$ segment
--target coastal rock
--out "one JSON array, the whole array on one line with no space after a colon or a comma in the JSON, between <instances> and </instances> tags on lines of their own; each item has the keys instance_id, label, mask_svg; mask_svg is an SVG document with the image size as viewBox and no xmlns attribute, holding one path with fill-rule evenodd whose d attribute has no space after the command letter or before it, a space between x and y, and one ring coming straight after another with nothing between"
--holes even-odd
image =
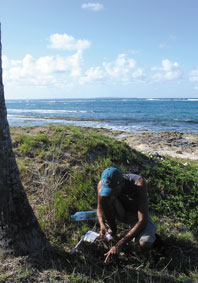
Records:
<instances>
[{"instance_id":1,"label":"coastal rock","mask_svg":"<svg viewBox=\"0 0 198 283\"><path fill-rule=\"evenodd\" d=\"M198 134L189 134L173 132L162 132L160 133L151 133L129 134L128 136L121 139L128 143L132 147L146 154L149 153L156 153L156 151L159 155L166 156L177 157L181 158L194 160L198 160Z\"/></svg>"},{"instance_id":2,"label":"coastal rock","mask_svg":"<svg viewBox=\"0 0 198 283\"><path fill-rule=\"evenodd\" d=\"M177 132L163 132L157 133L145 132L136 134L134 133L130 133L118 131L111 131L104 129L97 129L100 133L114 137L120 140L125 141L128 145L137 150L143 153L148 154L163 156L177 157L180 158L194 160L198 160L198 134L183 133Z\"/></svg>"}]
</instances>

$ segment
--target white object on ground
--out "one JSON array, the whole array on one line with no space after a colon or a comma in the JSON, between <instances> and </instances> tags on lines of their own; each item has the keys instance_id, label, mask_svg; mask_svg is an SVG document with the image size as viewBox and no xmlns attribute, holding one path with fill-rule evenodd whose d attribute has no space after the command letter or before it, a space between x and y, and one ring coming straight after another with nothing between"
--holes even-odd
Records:
<instances>
[{"instance_id":1,"label":"white object on ground","mask_svg":"<svg viewBox=\"0 0 198 283\"><path fill-rule=\"evenodd\" d=\"M98 236L99 238L99 233L97 233L93 231L89 230L84 236L84 241L90 242L93 243Z\"/></svg>"},{"instance_id":2,"label":"white object on ground","mask_svg":"<svg viewBox=\"0 0 198 283\"><path fill-rule=\"evenodd\" d=\"M72 249L71 254L74 254L79 246L80 246L83 241L86 241L92 243L100 236L100 234L90 230L89 231L85 233L85 234L77 244L73 250ZM112 238L113 239L111 235L108 232L105 236L109 242Z\"/></svg>"},{"instance_id":3,"label":"white object on ground","mask_svg":"<svg viewBox=\"0 0 198 283\"><path fill-rule=\"evenodd\" d=\"M108 241L112 240L114 238L110 235L112 234L106 233L105 237L106 237Z\"/></svg>"}]
</instances>

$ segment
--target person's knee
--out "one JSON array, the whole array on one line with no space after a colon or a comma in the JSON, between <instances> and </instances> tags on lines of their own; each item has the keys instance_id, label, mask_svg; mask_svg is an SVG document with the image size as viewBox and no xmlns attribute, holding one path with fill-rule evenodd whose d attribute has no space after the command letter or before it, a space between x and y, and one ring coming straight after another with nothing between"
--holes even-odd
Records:
<instances>
[{"instance_id":1,"label":"person's knee","mask_svg":"<svg viewBox=\"0 0 198 283\"><path fill-rule=\"evenodd\" d=\"M142 250L148 250L152 248L153 244L152 242L139 242L139 244Z\"/></svg>"},{"instance_id":2,"label":"person's knee","mask_svg":"<svg viewBox=\"0 0 198 283\"><path fill-rule=\"evenodd\" d=\"M137 185L143 187L147 187L146 180L142 177L141 176L138 180Z\"/></svg>"}]
</instances>

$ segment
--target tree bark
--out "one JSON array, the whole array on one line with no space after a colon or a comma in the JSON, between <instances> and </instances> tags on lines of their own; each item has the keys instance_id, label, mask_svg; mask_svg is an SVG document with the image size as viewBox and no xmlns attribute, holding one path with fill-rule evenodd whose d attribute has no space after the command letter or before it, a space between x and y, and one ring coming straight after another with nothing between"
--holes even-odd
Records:
<instances>
[{"instance_id":1,"label":"tree bark","mask_svg":"<svg viewBox=\"0 0 198 283\"><path fill-rule=\"evenodd\" d=\"M3 83L2 78L2 63L1 28L0 24L0 254L7 254L22 255L29 254L48 249L48 243L44 234L42 231L30 205L20 179L19 172L15 157L13 153L8 121L7 120L7 112L5 104Z\"/></svg>"}]
</instances>

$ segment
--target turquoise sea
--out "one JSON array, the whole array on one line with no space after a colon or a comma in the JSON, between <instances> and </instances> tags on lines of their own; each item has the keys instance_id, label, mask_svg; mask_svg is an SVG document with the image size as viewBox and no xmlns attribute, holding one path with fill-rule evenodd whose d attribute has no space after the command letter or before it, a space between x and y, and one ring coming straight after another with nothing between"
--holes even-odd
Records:
<instances>
[{"instance_id":1,"label":"turquoise sea","mask_svg":"<svg viewBox=\"0 0 198 283\"><path fill-rule=\"evenodd\" d=\"M20 100L6 100L6 104L9 124L11 126L32 126L52 124L71 124L84 127L103 128L118 130L135 133L148 131L151 132L174 131L186 133L198 133L198 99L147 99L125 98L96 98L92 99L48 99L36 100L32 99Z\"/></svg>"}]
</instances>

